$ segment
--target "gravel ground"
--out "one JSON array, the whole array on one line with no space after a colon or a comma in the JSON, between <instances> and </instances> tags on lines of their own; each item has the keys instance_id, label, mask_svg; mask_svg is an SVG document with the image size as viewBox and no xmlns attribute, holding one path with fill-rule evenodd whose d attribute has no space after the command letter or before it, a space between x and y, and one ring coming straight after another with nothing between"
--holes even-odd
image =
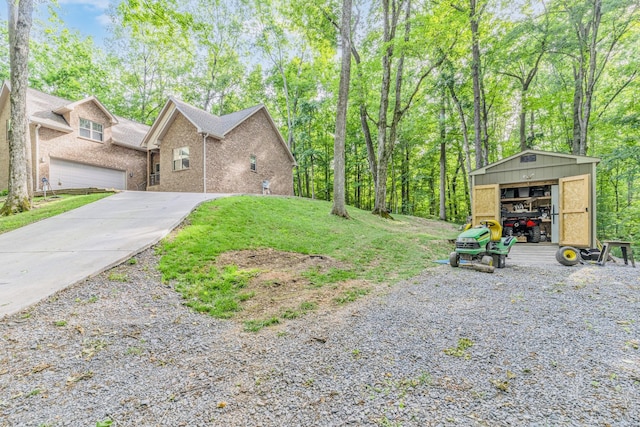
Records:
<instances>
[{"instance_id":1,"label":"gravel ground","mask_svg":"<svg viewBox=\"0 0 640 427\"><path fill-rule=\"evenodd\" d=\"M0 320L0 426L96 426L97 422L111 419L113 426L539 426L640 426L640 276L637 270L621 265L565 267L554 265L543 268L510 266L493 274L439 266L410 281L395 286L377 288L377 292L344 307L318 311L257 333L245 333L237 322L218 320L189 311L172 289L160 284L151 250L138 255L136 265L124 265L75 286L21 314Z\"/></svg>"}]
</instances>

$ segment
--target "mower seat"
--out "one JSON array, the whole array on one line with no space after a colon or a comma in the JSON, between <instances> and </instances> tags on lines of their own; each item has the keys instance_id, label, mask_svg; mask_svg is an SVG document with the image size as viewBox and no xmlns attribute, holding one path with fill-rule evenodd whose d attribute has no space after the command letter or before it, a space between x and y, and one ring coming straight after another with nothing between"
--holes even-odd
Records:
<instances>
[{"instance_id":1,"label":"mower seat","mask_svg":"<svg viewBox=\"0 0 640 427\"><path fill-rule=\"evenodd\" d=\"M502 227L498 221L494 220L485 220L480 223L490 229L491 235L490 241L498 242L501 241L502 235Z\"/></svg>"}]
</instances>

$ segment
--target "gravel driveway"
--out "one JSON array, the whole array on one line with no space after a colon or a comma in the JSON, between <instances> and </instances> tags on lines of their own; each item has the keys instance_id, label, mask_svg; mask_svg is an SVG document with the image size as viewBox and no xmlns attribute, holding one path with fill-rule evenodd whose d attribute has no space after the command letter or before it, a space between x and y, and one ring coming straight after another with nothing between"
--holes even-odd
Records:
<instances>
[{"instance_id":1,"label":"gravel driveway","mask_svg":"<svg viewBox=\"0 0 640 427\"><path fill-rule=\"evenodd\" d=\"M380 286L375 293L344 307L313 313L254 334L243 332L240 324L191 313L170 288L160 284L151 250L136 256L137 263L123 265L58 294L24 313L0 321L0 426L91 426L110 418L115 426L340 426L640 426L640 277L638 270L618 264L570 268L552 264L542 268L509 266L493 275L438 265L411 281L391 287Z\"/></svg>"}]
</instances>

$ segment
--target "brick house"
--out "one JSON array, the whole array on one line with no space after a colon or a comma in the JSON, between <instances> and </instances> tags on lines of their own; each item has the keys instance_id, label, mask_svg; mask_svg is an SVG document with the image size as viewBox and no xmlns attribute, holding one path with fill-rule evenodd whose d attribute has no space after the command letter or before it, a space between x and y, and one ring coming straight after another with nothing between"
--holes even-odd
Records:
<instances>
[{"instance_id":1,"label":"brick house","mask_svg":"<svg viewBox=\"0 0 640 427\"><path fill-rule=\"evenodd\" d=\"M149 129L147 125L138 123L113 115L93 96L74 102L40 92L33 89L27 89L27 113L29 120L34 189L42 190L44 178L48 179L52 190L95 187L134 190L144 190L146 186L147 168L146 149L139 144ZM8 188L9 164L8 129L10 125L10 88L8 82L4 82L0 91L0 190Z\"/></svg>"},{"instance_id":2,"label":"brick house","mask_svg":"<svg viewBox=\"0 0 640 427\"><path fill-rule=\"evenodd\" d=\"M293 178L292 169L297 163L265 107L260 105L223 116L216 116L170 97L142 142L142 146L148 149L148 172L149 176L147 190L158 191L236 193L264 193L267 189L270 194L293 195Z\"/></svg>"}]
</instances>

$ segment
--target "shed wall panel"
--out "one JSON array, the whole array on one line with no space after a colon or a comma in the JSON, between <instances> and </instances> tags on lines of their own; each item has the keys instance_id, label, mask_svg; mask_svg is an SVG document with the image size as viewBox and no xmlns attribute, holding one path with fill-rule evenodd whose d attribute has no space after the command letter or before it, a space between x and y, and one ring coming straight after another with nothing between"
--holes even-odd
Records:
<instances>
[{"instance_id":1,"label":"shed wall panel","mask_svg":"<svg viewBox=\"0 0 640 427\"><path fill-rule=\"evenodd\" d=\"M476 175L475 178L476 185L505 184L533 181L541 181L558 179L576 175L591 174L591 164L573 164L571 165L557 165L542 167L533 167L495 171L492 167L485 175Z\"/></svg>"}]
</instances>

